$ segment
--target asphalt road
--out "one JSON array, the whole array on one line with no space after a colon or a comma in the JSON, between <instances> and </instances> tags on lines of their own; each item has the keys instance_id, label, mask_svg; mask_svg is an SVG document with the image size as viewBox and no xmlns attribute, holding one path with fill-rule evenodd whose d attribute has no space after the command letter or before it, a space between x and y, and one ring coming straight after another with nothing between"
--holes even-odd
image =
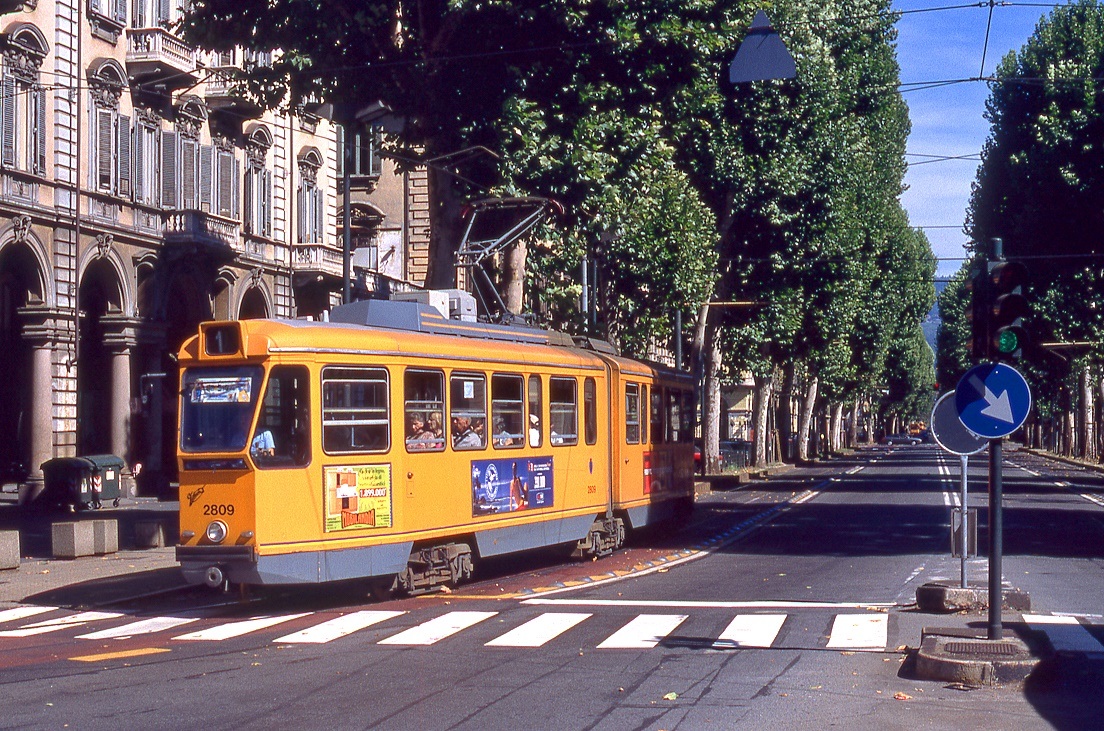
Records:
<instances>
[{"instance_id":1,"label":"asphalt road","mask_svg":"<svg viewBox=\"0 0 1104 731\"><path fill-rule=\"evenodd\" d=\"M193 590L85 610L29 604L22 617L0 614L0 683L5 701L0 728L178 728L195 725L218 728L509 729L600 729L987 728L1099 728L1104 714L1104 480L1096 474L1009 450L1005 476L1005 581L1030 593L1033 614L1061 622L1068 651L1046 661L1026 684L973 688L915 678L910 657L924 626L985 626L985 614L942 616L916 610L915 588L931 580L958 581L960 561L949 556L949 514L959 495L958 461L928 446L875 449L699 500L692 523L679 534L640 536L627 551L594 563L565 562L556 552L485 566L477 581L453 593L372 603L356 585L319 590L255 592L247 601ZM985 547L985 460L971 460L971 507L979 507ZM1041 641L1040 626L1006 610L1005 627ZM968 562L971 582L986 584L985 557Z\"/></svg>"}]
</instances>

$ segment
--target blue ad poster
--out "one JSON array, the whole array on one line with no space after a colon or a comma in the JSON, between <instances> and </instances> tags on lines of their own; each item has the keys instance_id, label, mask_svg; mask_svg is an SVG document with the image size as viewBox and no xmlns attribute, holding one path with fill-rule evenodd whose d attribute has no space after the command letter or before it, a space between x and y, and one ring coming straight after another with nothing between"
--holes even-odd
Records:
<instances>
[{"instance_id":1,"label":"blue ad poster","mask_svg":"<svg viewBox=\"0 0 1104 731\"><path fill-rule=\"evenodd\" d=\"M553 506L553 458L549 456L532 458L512 458L472 461L472 495L473 517Z\"/></svg>"}]
</instances>

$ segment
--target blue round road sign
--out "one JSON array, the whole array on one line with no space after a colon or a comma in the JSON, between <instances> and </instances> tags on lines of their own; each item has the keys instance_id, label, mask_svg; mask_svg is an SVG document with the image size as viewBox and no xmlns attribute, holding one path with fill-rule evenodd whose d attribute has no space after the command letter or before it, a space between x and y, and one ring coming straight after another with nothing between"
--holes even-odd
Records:
<instances>
[{"instance_id":1,"label":"blue round road sign","mask_svg":"<svg viewBox=\"0 0 1104 731\"><path fill-rule=\"evenodd\" d=\"M1031 393L1025 379L1015 368L1001 364L983 364L970 369L957 384L955 394L955 403L961 423L970 431L980 436L991 439L1000 438L1013 432L1024 424L1031 407Z\"/></svg>"}]
</instances>

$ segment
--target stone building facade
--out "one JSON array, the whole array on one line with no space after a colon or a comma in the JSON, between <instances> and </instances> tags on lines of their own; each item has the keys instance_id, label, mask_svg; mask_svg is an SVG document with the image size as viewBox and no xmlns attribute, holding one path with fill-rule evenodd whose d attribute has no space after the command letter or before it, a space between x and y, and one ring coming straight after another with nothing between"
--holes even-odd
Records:
<instances>
[{"instance_id":1,"label":"stone building facade","mask_svg":"<svg viewBox=\"0 0 1104 731\"><path fill-rule=\"evenodd\" d=\"M238 53L213 54L189 47L170 31L176 10L163 0L0 0L0 445L0 485L28 493L42 487L41 463L53 457L111 453L143 467L136 481L139 494L164 495L175 477L176 351L203 320L264 317L322 317L341 297L343 287L342 220L347 207L352 221L353 277L359 296L382 296L424 284L429 239L427 179L424 170L402 173L379 153L379 129L364 127L349 135L354 151L348 202L342 189L344 132L308 107L288 115L270 114L242 100L224 69L266 61Z\"/></svg>"}]
</instances>

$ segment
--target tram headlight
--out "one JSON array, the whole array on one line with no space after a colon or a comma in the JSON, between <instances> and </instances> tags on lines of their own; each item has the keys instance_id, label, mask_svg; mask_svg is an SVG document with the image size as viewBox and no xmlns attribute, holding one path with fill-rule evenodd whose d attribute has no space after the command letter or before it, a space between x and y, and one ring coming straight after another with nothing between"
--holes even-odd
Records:
<instances>
[{"instance_id":1,"label":"tram headlight","mask_svg":"<svg viewBox=\"0 0 1104 731\"><path fill-rule=\"evenodd\" d=\"M225 540L228 534L228 528L226 524L221 521L216 520L211 522L207 527L205 533L207 539L211 542L216 544L221 543Z\"/></svg>"}]
</instances>

